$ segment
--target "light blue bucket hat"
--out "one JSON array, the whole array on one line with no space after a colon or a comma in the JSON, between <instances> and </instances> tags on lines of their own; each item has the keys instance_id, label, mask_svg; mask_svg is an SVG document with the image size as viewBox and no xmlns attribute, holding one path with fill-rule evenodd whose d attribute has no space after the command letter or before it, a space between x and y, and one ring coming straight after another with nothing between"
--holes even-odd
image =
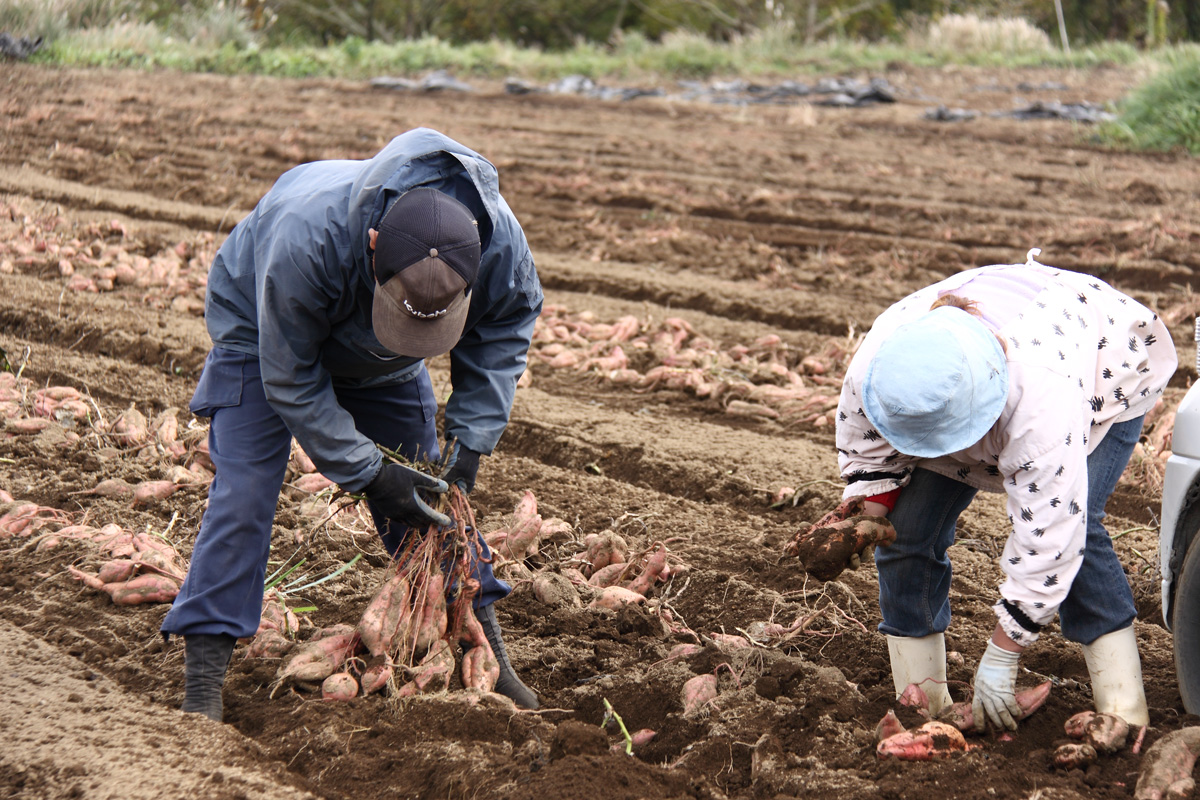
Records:
<instances>
[{"instance_id":1,"label":"light blue bucket hat","mask_svg":"<svg viewBox=\"0 0 1200 800\"><path fill-rule=\"evenodd\" d=\"M958 308L945 305L897 328L882 344L869 364L863 383L864 414L876 429L900 453L923 458L933 458L960 451L980 440L1000 416L1008 395L1008 373L1004 350L995 335L976 317Z\"/></svg>"}]
</instances>

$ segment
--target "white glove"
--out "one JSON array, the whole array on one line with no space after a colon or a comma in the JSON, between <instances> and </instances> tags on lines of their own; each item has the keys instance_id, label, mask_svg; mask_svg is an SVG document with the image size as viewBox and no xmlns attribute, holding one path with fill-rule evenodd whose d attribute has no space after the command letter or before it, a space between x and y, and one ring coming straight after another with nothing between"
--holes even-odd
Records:
<instances>
[{"instance_id":1,"label":"white glove","mask_svg":"<svg viewBox=\"0 0 1200 800\"><path fill-rule=\"evenodd\" d=\"M980 659L974 680L974 692L972 707L975 730L982 733L985 729L985 717L997 728L1016 730L1017 724L1023 713L1015 697L1015 687L1020 653L1002 649L989 639L984 655Z\"/></svg>"}]
</instances>

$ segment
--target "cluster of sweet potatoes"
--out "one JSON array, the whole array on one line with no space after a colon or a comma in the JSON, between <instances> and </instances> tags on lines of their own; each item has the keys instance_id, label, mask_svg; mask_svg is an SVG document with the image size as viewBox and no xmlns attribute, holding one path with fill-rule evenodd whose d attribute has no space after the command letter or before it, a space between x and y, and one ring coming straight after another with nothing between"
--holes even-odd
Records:
<instances>
[{"instance_id":1,"label":"cluster of sweet potatoes","mask_svg":"<svg viewBox=\"0 0 1200 800\"><path fill-rule=\"evenodd\" d=\"M625 316L611 323L598 322L590 313L572 313L565 306L547 305L536 323L530 354L532 363L558 369L568 369L637 391L670 390L685 391L720 404L726 414L749 419L807 423L816 426L828 425L838 401L838 389L853 343L833 343L820 353L804 354L790 347L777 335L767 335L751 343L718 350L713 341L699 334L688 321L674 316L658 322Z\"/></svg>"},{"instance_id":2,"label":"cluster of sweet potatoes","mask_svg":"<svg viewBox=\"0 0 1200 800\"><path fill-rule=\"evenodd\" d=\"M458 660L455 654L462 648L460 678L464 688L490 692L499 676L499 665L478 620L472 612L472 601L479 587L472 575L474 554L481 551L472 511L465 496L452 486L446 510L455 524L444 529L433 526L409 539L387 571L384 582L368 604L357 624L340 624L320 630L313 637L289 650L277 670L275 688L290 682L307 686L320 683L323 698L340 701L387 690L400 697L449 689ZM274 643L283 638L276 623L259 631L255 638ZM269 655L266 644L259 650Z\"/></svg>"}]
</instances>

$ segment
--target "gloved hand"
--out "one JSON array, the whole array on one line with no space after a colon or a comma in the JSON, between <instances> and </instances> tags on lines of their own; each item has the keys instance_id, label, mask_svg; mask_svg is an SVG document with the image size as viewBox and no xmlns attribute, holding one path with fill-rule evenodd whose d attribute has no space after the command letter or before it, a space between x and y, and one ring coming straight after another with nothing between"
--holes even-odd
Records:
<instances>
[{"instance_id":1,"label":"gloved hand","mask_svg":"<svg viewBox=\"0 0 1200 800\"><path fill-rule=\"evenodd\" d=\"M446 482L400 464L385 463L376 477L362 490L385 517L397 520L413 528L423 529L432 523L444 528L452 524L449 517L434 510L419 496L418 489L440 494L449 490Z\"/></svg>"},{"instance_id":2,"label":"gloved hand","mask_svg":"<svg viewBox=\"0 0 1200 800\"><path fill-rule=\"evenodd\" d=\"M444 469L440 477L448 484L458 484L463 494L468 494L474 489L481 454L455 442L450 447L450 452Z\"/></svg>"},{"instance_id":3,"label":"gloved hand","mask_svg":"<svg viewBox=\"0 0 1200 800\"><path fill-rule=\"evenodd\" d=\"M974 680L974 692L972 707L975 728L977 732L984 732L988 720L998 728L1016 730L1018 721L1023 713L1015 697L1015 687L1020 653L1002 649L989 639L984 655L980 659Z\"/></svg>"}]
</instances>

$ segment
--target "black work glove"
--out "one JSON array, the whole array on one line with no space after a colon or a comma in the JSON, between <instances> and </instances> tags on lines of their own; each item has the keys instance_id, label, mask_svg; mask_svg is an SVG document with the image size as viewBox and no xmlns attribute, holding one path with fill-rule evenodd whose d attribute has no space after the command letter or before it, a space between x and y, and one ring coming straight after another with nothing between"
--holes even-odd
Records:
<instances>
[{"instance_id":1,"label":"black work glove","mask_svg":"<svg viewBox=\"0 0 1200 800\"><path fill-rule=\"evenodd\" d=\"M390 519L394 519L416 529L423 529L432 523L444 528L452 524L449 517L434 510L419 496L418 489L440 494L449 490L446 482L399 464L385 463L378 474L363 490L367 497L374 503L381 514Z\"/></svg>"},{"instance_id":2,"label":"black work glove","mask_svg":"<svg viewBox=\"0 0 1200 800\"><path fill-rule=\"evenodd\" d=\"M451 450L441 477L447 484L458 484L463 494L469 494L473 489L478 471L481 454L468 448L455 443Z\"/></svg>"}]
</instances>

